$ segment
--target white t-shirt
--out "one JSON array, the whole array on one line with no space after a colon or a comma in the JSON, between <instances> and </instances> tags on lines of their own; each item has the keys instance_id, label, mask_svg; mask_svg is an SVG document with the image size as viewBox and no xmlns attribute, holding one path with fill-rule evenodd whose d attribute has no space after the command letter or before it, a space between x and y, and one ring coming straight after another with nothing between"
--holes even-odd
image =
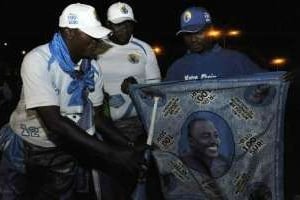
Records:
<instances>
[{"instance_id":1,"label":"white t-shirt","mask_svg":"<svg viewBox=\"0 0 300 200\"><path fill-rule=\"evenodd\" d=\"M112 97L118 96L118 102L114 106L110 105L110 110L112 119L115 120L125 117L136 116L136 112L133 107L132 102L129 96L121 92L121 85L124 79L132 76L136 79L138 83L150 83L159 82L161 78L160 70L157 61L156 57L151 47L146 43L142 41L135 38L132 38L128 44L124 45L119 45L112 43L113 47L103 54L98 56L97 62L98 62L103 73L104 87L105 91Z\"/></svg>"},{"instance_id":2,"label":"white t-shirt","mask_svg":"<svg viewBox=\"0 0 300 200\"><path fill-rule=\"evenodd\" d=\"M49 140L47 130L38 117L37 112L30 108L54 105L60 107L60 111L63 116L67 116L71 119L76 122L80 119L79 114L82 112L83 106L68 106L71 95L67 91L69 84L73 79L61 69L57 61L49 62L51 55L48 44L46 44L38 47L29 52L24 58L21 68L21 75L23 83L23 86L19 102L16 109L12 114L10 120L11 129L25 140L36 145L46 147L52 147L56 145L53 142ZM91 63L95 70L94 76L95 86L95 90L88 95L94 106L102 105L103 100L102 86L103 87L102 73L96 61L94 59ZM94 131L94 126L92 130L86 130L89 131Z\"/></svg>"}]
</instances>

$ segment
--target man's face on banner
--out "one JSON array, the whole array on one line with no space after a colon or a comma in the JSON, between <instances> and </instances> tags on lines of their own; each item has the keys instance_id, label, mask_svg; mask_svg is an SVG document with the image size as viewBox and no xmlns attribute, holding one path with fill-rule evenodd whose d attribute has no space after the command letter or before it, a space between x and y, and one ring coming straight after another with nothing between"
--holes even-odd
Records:
<instances>
[{"instance_id":1,"label":"man's face on banner","mask_svg":"<svg viewBox=\"0 0 300 200\"><path fill-rule=\"evenodd\" d=\"M254 89L249 97L249 98L252 102L257 104L262 103L269 93L270 91L270 86L266 85L259 85Z\"/></svg>"},{"instance_id":2,"label":"man's face on banner","mask_svg":"<svg viewBox=\"0 0 300 200\"><path fill-rule=\"evenodd\" d=\"M218 132L214 125L211 121L203 120L197 120L199 121L195 121L190 129L189 137L190 147L195 154L201 156L205 156L210 158L214 158L218 157L219 154L218 149L220 144L220 140Z\"/></svg>"}]
</instances>

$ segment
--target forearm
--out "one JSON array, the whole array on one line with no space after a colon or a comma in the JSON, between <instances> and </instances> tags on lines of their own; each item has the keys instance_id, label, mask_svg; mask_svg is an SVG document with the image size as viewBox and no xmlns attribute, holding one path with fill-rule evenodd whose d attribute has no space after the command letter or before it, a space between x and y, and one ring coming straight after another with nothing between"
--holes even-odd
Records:
<instances>
[{"instance_id":1,"label":"forearm","mask_svg":"<svg viewBox=\"0 0 300 200\"><path fill-rule=\"evenodd\" d=\"M60 122L55 124L56 128L52 130L61 136L67 139L63 139L64 142L61 146L61 148L78 159L80 163L85 163L85 165L90 167L99 169L104 172L112 176L119 177L122 175L130 176L125 179L129 181L129 177L135 177L137 170L137 164L135 160L133 148L122 147L119 145L112 145L104 141L103 142L88 134L83 130L78 127L74 122L67 118L62 117Z\"/></svg>"},{"instance_id":2,"label":"forearm","mask_svg":"<svg viewBox=\"0 0 300 200\"><path fill-rule=\"evenodd\" d=\"M88 134L69 118L61 116L60 112L60 108L57 106L46 106L36 108L37 113L50 133L48 133L58 137L55 139L61 139L58 141L64 141L59 143L60 147L67 153L72 155L81 161L94 168L97 168L113 176L118 177L125 174L130 175L126 178L129 179L136 176L136 173L139 166L138 161L140 156L131 148L122 147L119 145L114 146L105 142L103 142Z\"/></svg>"},{"instance_id":3,"label":"forearm","mask_svg":"<svg viewBox=\"0 0 300 200\"><path fill-rule=\"evenodd\" d=\"M39 115L47 128L49 130L49 134L53 135L54 137L59 139L58 143L61 147L66 149L72 146L76 147L77 149L88 154L92 157L99 157L103 159L109 159L111 152L112 154L112 149L109 145L102 142L89 135L74 122L68 118L60 115L53 116L53 114L48 112L39 112L38 110ZM74 156L76 153L74 151Z\"/></svg>"},{"instance_id":4,"label":"forearm","mask_svg":"<svg viewBox=\"0 0 300 200\"><path fill-rule=\"evenodd\" d=\"M96 130L101 134L104 140L109 142L124 146L133 145L129 142L131 142L121 131L114 126L114 122L109 118L104 115L102 110L96 109L96 114L97 112L95 119Z\"/></svg>"}]
</instances>

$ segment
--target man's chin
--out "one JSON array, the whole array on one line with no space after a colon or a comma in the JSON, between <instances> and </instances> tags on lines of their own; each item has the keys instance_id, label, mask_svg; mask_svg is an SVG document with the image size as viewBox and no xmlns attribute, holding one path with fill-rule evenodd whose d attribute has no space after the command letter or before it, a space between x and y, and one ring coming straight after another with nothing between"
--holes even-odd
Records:
<instances>
[{"instance_id":1,"label":"man's chin","mask_svg":"<svg viewBox=\"0 0 300 200\"><path fill-rule=\"evenodd\" d=\"M218 150L212 149L208 149L207 148L206 153L209 157L211 157L215 158L219 156L219 154Z\"/></svg>"},{"instance_id":2,"label":"man's chin","mask_svg":"<svg viewBox=\"0 0 300 200\"><path fill-rule=\"evenodd\" d=\"M129 40L125 39L127 40L121 40L119 41L119 45L124 45L128 44Z\"/></svg>"},{"instance_id":3,"label":"man's chin","mask_svg":"<svg viewBox=\"0 0 300 200\"><path fill-rule=\"evenodd\" d=\"M97 59L97 55L95 54L90 54L92 55L87 55L82 58L84 59Z\"/></svg>"},{"instance_id":4,"label":"man's chin","mask_svg":"<svg viewBox=\"0 0 300 200\"><path fill-rule=\"evenodd\" d=\"M202 53L204 50L205 49L201 47L195 48L197 47L193 48L190 48L190 51L194 53Z\"/></svg>"}]
</instances>

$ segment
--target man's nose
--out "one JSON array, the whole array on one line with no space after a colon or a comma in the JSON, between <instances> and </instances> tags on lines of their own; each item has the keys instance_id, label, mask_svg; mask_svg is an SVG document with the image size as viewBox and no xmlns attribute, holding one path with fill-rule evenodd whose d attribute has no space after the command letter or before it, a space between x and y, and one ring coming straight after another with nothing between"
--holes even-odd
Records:
<instances>
[{"instance_id":1,"label":"man's nose","mask_svg":"<svg viewBox=\"0 0 300 200\"><path fill-rule=\"evenodd\" d=\"M198 40L198 39L197 35L191 35L191 41L194 42Z\"/></svg>"},{"instance_id":2,"label":"man's nose","mask_svg":"<svg viewBox=\"0 0 300 200\"><path fill-rule=\"evenodd\" d=\"M214 144L218 144L217 145L221 142L220 141L219 137L212 135L210 138L210 142Z\"/></svg>"}]
</instances>

